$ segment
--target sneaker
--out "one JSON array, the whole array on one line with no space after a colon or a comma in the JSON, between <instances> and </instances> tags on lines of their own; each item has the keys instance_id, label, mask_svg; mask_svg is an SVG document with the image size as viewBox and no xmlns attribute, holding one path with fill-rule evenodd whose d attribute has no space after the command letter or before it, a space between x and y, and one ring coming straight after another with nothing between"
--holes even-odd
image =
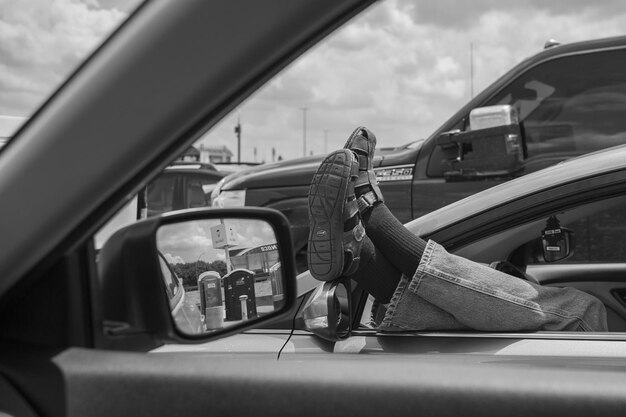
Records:
<instances>
[{"instance_id":1,"label":"sneaker","mask_svg":"<svg viewBox=\"0 0 626 417\"><path fill-rule=\"evenodd\" d=\"M349 149L355 153L359 161L359 174L354 186L358 200L359 211L362 213L371 207L377 202L384 202L382 192L381 192L373 169L372 162L375 153L376 139L375 135L368 129L364 127L359 127L350 135L343 149Z\"/></svg>"},{"instance_id":2,"label":"sneaker","mask_svg":"<svg viewBox=\"0 0 626 417\"><path fill-rule=\"evenodd\" d=\"M310 186L308 198L309 208L309 224L310 228L307 252L307 258L310 272L317 280L328 281L356 272L360 258L360 252L365 231L361 221L354 189L354 182L357 178L359 173L358 161L353 152L347 149L342 149L332 153L324 159L317 171Z\"/></svg>"}]
</instances>

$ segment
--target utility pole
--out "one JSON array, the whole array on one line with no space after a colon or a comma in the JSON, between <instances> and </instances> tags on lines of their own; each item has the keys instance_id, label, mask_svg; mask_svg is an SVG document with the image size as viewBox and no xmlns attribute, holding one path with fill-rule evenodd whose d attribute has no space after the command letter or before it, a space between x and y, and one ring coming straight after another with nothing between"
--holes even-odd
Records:
<instances>
[{"instance_id":1,"label":"utility pole","mask_svg":"<svg viewBox=\"0 0 626 417\"><path fill-rule=\"evenodd\" d=\"M240 165L241 161L241 136L242 130L241 128L240 117L238 117L237 125L235 126L234 131L237 137L237 161Z\"/></svg>"},{"instance_id":2,"label":"utility pole","mask_svg":"<svg viewBox=\"0 0 626 417\"><path fill-rule=\"evenodd\" d=\"M474 43L470 42L470 99L473 99L474 95L474 75L473 56L473 44Z\"/></svg>"},{"instance_id":3,"label":"utility pole","mask_svg":"<svg viewBox=\"0 0 626 417\"><path fill-rule=\"evenodd\" d=\"M301 108L301 109L303 113L303 156L307 157L306 156L306 128L307 128L306 124L307 120L307 112L308 108L306 107Z\"/></svg>"},{"instance_id":4,"label":"utility pole","mask_svg":"<svg viewBox=\"0 0 626 417\"><path fill-rule=\"evenodd\" d=\"M327 146L328 136L328 131L326 128L324 131L324 154L328 154Z\"/></svg>"}]
</instances>

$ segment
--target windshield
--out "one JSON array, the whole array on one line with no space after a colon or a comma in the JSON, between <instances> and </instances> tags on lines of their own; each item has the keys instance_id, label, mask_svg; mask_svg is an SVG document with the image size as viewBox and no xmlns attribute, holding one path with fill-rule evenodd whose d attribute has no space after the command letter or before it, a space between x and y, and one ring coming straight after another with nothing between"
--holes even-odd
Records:
<instances>
[{"instance_id":1,"label":"windshield","mask_svg":"<svg viewBox=\"0 0 626 417\"><path fill-rule=\"evenodd\" d=\"M0 148L10 141L19 128L96 48L125 20L139 4L141 0L57 0L52 2L37 0L0 0L0 84Z\"/></svg>"}]
</instances>

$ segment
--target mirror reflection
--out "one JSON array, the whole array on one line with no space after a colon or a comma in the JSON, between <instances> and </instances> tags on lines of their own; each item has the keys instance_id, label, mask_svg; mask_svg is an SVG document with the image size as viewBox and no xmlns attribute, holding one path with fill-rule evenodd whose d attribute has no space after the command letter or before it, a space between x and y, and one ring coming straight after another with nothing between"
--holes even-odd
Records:
<instances>
[{"instance_id":1,"label":"mirror reflection","mask_svg":"<svg viewBox=\"0 0 626 417\"><path fill-rule=\"evenodd\" d=\"M283 277L275 232L268 222L260 220L226 218L220 219L189 221L161 226L157 234L157 244L165 288L174 320L178 329L186 334L198 334L222 329L272 312L280 308L284 302Z\"/></svg>"}]
</instances>

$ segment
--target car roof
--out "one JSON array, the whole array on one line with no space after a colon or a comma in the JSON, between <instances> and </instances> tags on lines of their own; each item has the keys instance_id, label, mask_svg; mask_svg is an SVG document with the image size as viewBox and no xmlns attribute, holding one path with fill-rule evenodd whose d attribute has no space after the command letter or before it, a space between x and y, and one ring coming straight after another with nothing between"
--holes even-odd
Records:
<instances>
[{"instance_id":1,"label":"car roof","mask_svg":"<svg viewBox=\"0 0 626 417\"><path fill-rule=\"evenodd\" d=\"M172 172L203 173L210 174L214 176L224 177L228 172L221 171L211 164L190 162L183 163L175 163L170 165L165 168L164 172Z\"/></svg>"},{"instance_id":2,"label":"car roof","mask_svg":"<svg viewBox=\"0 0 626 417\"><path fill-rule=\"evenodd\" d=\"M407 223L406 227L414 233L421 236L427 236L439 230L450 226L462 220L476 215L487 210L538 192L553 188L563 184L602 174L626 169L626 145L620 145L564 161L558 164L504 183L493 187L446 206Z\"/></svg>"},{"instance_id":3,"label":"car roof","mask_svg":"<svg viewBox=\"0 0 626 417\"><path fill-rule=\"evenodd\" d=\"M216 166L213 163L196 161L174 161L169 165L168 169L170 167L189 167L198 169L201 168L208 169L217 170Z\"/></svg>"}]
</instances>

